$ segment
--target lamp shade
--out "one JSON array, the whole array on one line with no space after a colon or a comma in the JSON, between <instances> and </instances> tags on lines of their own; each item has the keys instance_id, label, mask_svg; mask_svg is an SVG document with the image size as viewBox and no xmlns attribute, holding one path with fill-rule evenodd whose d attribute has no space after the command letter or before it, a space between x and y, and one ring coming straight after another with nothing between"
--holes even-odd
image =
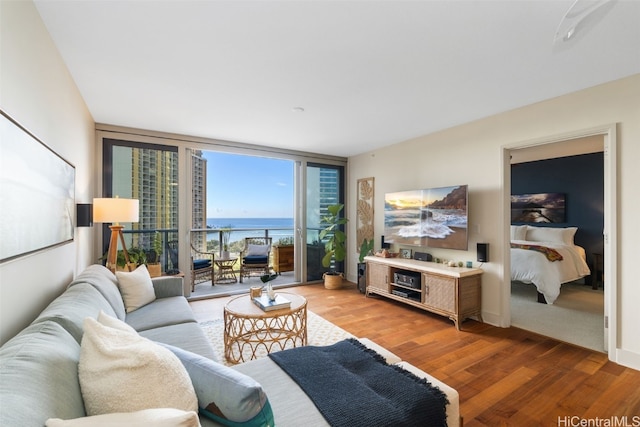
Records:
<instances>
[{"instance_id":1,"label":"lamp shade","mask_svg":"<svg viewBox=\"0 0 640 427\"><path fill-rule=\"evenodd\" d=\"M95 222L104 223L131 222L139 222L139 200L135 199L116 198L93 198L93 218Z\"/></svg>"}]
</instances>

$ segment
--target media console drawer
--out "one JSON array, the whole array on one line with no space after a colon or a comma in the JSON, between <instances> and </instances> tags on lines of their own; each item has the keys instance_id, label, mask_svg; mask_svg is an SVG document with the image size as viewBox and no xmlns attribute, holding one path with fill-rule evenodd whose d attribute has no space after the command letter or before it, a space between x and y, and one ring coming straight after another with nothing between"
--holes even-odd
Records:
<instances>
[{"instance_id":1,"label":"media console drawer","mask_svg":"<svg viewBox=\"0 0 640 427\"><path fill-rule=\"evenodd\" d=\"M482 323L481 308L481 277L483 270L476 268L469 268L447 267L441 264L415 260L367 256L365 260L367 264L366 273L366 295L375 294L406 303L424 310L445 316L452 320L459 331L460 323L469 317L476 316Z\"/></svg>"}]
</instances>

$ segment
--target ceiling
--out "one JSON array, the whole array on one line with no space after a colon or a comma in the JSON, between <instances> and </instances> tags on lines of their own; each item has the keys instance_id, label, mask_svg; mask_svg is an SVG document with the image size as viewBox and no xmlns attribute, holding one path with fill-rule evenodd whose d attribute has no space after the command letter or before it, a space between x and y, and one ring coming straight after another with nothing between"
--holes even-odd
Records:
<instances>
[{"instance_id":1,"label":"ceiling","mask_svg":"<svg viewBox=\"0 0 640 427\"><path fill-rule=\"evenodd\" d=\"M37 8L96 122L101 123L347 157L634 74L640 73L640 1L622 0L607 2L581 23L571 39L554 43L554 35L573 0L463 1L332 1L328 0L250 1L156 1L34 0ZM603 0L579 0L579 4L595 4Z\"/></svg>"}]
</instances>

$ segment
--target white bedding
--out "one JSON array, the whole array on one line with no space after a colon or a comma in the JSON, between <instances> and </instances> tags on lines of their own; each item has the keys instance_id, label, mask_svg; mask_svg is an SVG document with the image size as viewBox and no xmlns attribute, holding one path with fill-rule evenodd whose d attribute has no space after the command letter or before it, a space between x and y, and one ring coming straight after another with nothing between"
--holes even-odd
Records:
<instances>
[{"instance_id":1,"label":"white bedding","mask_svg":"<svg viewBox=\"0 0 640 427\"><path fill-rule=\"evenodd\" d=\"M584 248L574 245L560 244L562 243L518 240L512 240L512 243L543 246L555 249L562 255L563 260L550 262L543 253L532 250L511 248L511 280L534 284L539 292L543 294L547 303L552 305L560 293L561 284L577 280L590 274L590 270L586 262L586 254Z\"/></svg>"}]
</instances>

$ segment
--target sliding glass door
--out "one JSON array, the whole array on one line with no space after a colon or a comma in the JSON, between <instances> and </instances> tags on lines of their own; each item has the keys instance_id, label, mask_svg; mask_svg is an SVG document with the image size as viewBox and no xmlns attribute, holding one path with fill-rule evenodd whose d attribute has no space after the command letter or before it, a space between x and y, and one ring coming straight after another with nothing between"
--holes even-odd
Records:
<instances>
[{"instance_id":1,"label":"sliding glass door","mask_svg":"<svg viewBox=\"0 0 640 427\"><path fill-rule=\"evenodd\" d=\"M344 168L340 166L314 163L307 163L306 172L306 203L304 207L306 228L304 232L306 237L306 281L314 281L321 280L324 272L330 270L322 265L322 259L325 253L324 246L325 242L320 240L319 233L326 226L321 223L321 219L328 214L327 207L337 203L344 203L344 196L343 191L344 185ZM344 271L342 262L333 266L337 271Z\"/></svg>"}]
</instances>

